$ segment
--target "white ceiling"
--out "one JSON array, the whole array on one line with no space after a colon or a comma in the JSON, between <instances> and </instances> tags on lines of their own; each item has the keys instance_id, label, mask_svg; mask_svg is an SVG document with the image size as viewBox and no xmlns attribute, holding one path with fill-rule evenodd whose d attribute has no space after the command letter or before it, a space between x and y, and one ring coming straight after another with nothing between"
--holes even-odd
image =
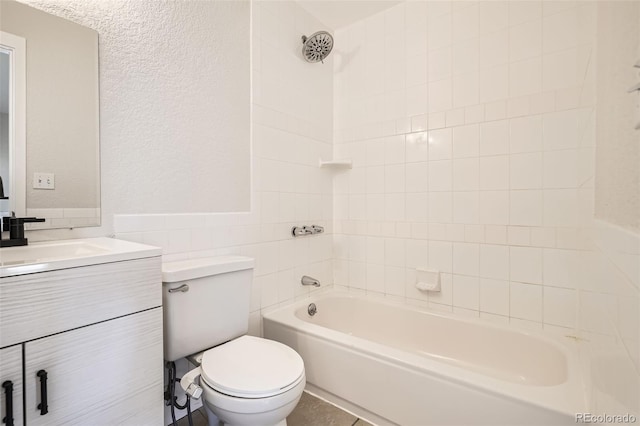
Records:
<instances>
[{"instance_id":1,"label":"white ceiling","mask_svg":"<svg viewBox=\"0 0 640 426\"><path fill-rule=\"evenodd\" d=\"M321 22L334 30L344 27L389 8L401 2L400 1L388 0L297 0L301 7L302 7Z\"/></svg>"}]
</instances>

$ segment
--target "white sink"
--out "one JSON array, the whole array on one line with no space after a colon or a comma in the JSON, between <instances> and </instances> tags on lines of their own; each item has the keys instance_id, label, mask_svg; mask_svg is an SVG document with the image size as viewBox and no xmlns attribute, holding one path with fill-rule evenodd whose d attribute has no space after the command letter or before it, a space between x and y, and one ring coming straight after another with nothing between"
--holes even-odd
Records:
<instances>
[{"instance_id":1,"label":"white sink","mask_svg":"<svg viewBox=\"0 0 640 426\"><path fill-rule=\"evenodd\" d=\"M4 249L0 252L0 263L4 266L45 262L57 259L79 257L84 257L107 252L109 251L97 246L82 242L72 242L70 243L59 243L35 244L27 246L15 247Z\"/></svg>"},{"instance_id":2,"label":"white sink","mask_svg":"<svg viewBox=\"0 0 640 426\"><path fill-rule=\"evenodd\" d=\"M0 277L5 277L95 264L114 262L161 255L161 250L155 247L109 238L92 238L87 239L32 243L27 246L0 248Z\"/></svg>"}]
</instances>

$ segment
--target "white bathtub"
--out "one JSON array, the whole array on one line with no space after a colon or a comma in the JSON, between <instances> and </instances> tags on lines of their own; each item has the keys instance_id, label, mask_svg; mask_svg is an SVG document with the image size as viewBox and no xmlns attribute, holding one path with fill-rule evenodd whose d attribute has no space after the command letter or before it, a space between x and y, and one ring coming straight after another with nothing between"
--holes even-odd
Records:
<instances>
[{"instance_id":1,"label":"white bathtub","mask_svg":"<svg viewBox=\"0 0 640 426\"><path fill-rule=\"evenodd\" d=\"M526 332L473 320L468 320L391 303L378 299L333 292L263 315L264 336L284 343L295 349L304 359L309 390L377 424L424 425L534 425L575 424L575 413L588 412L588 406L577 356L569 343L555 337ZM317 314L311 317L306 308L312 301L317 307Z\"/></svg>"}]
</instances>

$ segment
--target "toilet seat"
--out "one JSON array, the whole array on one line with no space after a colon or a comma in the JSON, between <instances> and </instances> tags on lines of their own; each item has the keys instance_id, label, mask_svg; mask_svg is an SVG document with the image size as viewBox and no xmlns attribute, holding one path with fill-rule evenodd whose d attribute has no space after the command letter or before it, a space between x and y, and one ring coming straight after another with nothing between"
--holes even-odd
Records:
<instances>
[{"instance_id":1,"label":"toilet seat","mask_svg":"<svg viewBox=\"0 0 640 426\"><path fill-rule=\"evenodd\" d=\"M304 363L299 354L289 347L279 342L246 335L206 351L203 355L201 367L202 371L202 378L207 385L219 392L233 397L253 399L260 398L266 398L286 392L297 385L304 377Z\"/></svg>"}]
</instances>

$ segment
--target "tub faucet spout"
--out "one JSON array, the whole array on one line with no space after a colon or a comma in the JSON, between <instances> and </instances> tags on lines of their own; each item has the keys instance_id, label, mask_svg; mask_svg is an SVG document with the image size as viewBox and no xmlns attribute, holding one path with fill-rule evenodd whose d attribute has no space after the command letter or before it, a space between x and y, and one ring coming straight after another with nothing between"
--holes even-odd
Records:
<instances>
[{"instance_id":1,"label":"tub faucet spout","mask_svg":"<svg viewBox=\"0 0 640 426\"><path fill-rule=\"evenodd\" d=\"M311 285L315 287L320 287L320 282L316 279L305 275L305 276L302 277L301 282L302 285L305 286Z\"/></svg>"}]
</instances>

